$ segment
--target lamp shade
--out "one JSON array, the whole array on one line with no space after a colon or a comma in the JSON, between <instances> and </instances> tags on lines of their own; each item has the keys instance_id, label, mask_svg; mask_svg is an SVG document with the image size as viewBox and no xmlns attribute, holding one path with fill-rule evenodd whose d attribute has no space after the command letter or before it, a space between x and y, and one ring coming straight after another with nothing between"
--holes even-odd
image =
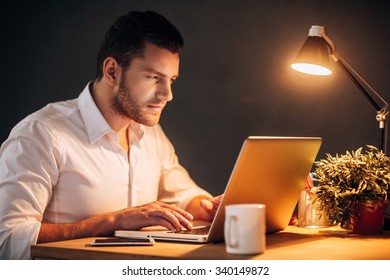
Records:
<instances>
[{"instance_id":1,"label":"lamp shade","mask_svg":"<svg viewBox=\"0 0 390 280\"><path fill-rule=\"evenodd\" d=\"M332 73L330 69L329 55L328 48L326 41L322 37L314 36L309 36L304 44L301 49L296 58L291 66L295 70L308 74L315 75L328 75Z\"/></svg>"}]
</instances>

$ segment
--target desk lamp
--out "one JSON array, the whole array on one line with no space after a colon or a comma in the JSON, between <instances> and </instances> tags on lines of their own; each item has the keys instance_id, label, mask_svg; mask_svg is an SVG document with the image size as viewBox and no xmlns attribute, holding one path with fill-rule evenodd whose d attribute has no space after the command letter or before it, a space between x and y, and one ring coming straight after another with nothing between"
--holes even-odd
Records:
<instances>
[{"instance_id":1,"label":"desk lamp","mask_svg":"<svg viewBox=\"0 0 390 280\"><path fill-rule=\"evenodd\" d=\"M324 27L316 25L312 25L309 31L308 37L297 56L294 62L291 66L293 69L303 73L314 75L329 75L333 72L330 69L329 56L334 60L354 83L359 88L361 92L376 109L376 119L379 123L380 133L380 149L386 154L386 143L387 139L386 122L389 112L389 105L362 77L357 74L355 70L342 59L336 51L334 43L329 38ZM369 93L370 92L385 105L382 108Z\"/></svg>"}]
</instances>

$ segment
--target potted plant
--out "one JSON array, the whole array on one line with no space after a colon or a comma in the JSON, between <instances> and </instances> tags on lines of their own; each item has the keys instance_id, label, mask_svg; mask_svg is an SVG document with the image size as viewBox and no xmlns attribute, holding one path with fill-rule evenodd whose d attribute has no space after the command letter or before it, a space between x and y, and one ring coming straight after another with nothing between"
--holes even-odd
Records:
<instances>
[{"instance_id":1,"label":"potted plant","mask_svg":"<svg viewBox=\"0 0 390 280\"><path fill-rule=\"evenodd\" d=\"M326 158L315 162L314 180L318 185L312 190L315 194L314 202L316 202L320 211L327 217L332 224L341 224L342 227L346 227L359 234L378 234L382 233L384 220L384 213L387 201L390 191L389 187L390 181L390 158L375 147L367 145L365 152L362 147L355 151L347 152L343 155L332 156L327 153ZM369 223L364 225L365 221Z\"/></svg>"}]
</instances>

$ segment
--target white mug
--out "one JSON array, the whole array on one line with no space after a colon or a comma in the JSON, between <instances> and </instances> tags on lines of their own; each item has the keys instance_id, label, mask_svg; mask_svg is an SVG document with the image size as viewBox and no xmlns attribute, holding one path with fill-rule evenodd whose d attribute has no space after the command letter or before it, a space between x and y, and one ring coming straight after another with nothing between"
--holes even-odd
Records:
<instances>
[{"instance_id":1,"label":"white mug","mask_svg":"<svg viewBox=\"0 0 390 280\"><path fill-rule=\"evenodd\" d=\"M235 204L225 206L225 219L224 232L226 248L226 252L233 254L259 254L265 252L266 242L266 226L265 221L266 217L265 212L267 207L263 204Z\"/></svg>"}]
</instances>

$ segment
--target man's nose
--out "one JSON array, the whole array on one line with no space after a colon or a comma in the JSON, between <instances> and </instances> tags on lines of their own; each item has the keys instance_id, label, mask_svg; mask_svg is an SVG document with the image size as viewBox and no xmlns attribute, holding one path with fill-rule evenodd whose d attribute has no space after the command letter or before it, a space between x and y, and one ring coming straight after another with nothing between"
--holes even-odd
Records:
<instances>
[{"instance_id":1,"label":"man's nose","mask_svg":"<svg viewBox=\"0 0 390 280\"><path fill-rule=\"evenodd\" d=\"M171 101L173 98L173 94L172 90L171 85L170 83L166 82L158 88L157 97L161 100L163 100L167 102Z\"/></svg>"}]
</instances>

